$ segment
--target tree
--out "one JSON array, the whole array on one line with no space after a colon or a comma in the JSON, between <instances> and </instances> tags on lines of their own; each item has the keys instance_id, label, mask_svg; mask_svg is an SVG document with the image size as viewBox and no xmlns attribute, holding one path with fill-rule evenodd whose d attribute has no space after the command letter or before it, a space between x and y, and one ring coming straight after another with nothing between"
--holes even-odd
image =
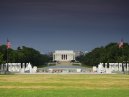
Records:
<instances>
[{"instance_id":1,"label":"tree","mask_svg":"<svg viewBox=\"0 0 129 97\"><path fill-rule=\"evenodd\" d=\"M46 55L40 54L40 52L32 48L23 46L22 48L20 47L17 48L17 50L14 50L10 48L8 50L8 62L13 63L29 63L29 62L33 65L38 66L42 67L40 66L47 65L45 64L51 60L51 57L50 57ZM6 45L2 45L1 47L0 45L0 62L6 62L7 60L7 50Z\"/></svg>"},{"instance_id":2,"label":"tree","mask_svg":"<svg viewBox=\"0 0 129 97\"><path fill-rule=\"evenodd\" d=\"M4 60L3 59L3 55L0 51L0 65L3 64Z\"/></svg>"},{"instance_id":3,"label":"tree","mask_svg":"<svg viewBox=\"0 0 129 97\"><path fill-rule=\"evenodd\" d=\"M123 48L119 48L117 43L111 43L109 44L104 47L99 47L94 49L90 52L83 56L81 56L80 61L82 64L93 66L93 65L97 65L102 62L103 63L115 63L122 62L120 63L126 62L126 65L129 60L129 47L128 43L124 43L123 46Z\"/></svg>"},{"instance_id":4,"label":"tree","mask_svg":"<svg viewBox=\"0 0 129 97\"><path fill-rule=\"evenodd\" d=\"M0 48L0 53L3 54L3 61L5 61L6 63L7 57L7 50L6 45L1 45Z\"/></svg>"}]
</instances>

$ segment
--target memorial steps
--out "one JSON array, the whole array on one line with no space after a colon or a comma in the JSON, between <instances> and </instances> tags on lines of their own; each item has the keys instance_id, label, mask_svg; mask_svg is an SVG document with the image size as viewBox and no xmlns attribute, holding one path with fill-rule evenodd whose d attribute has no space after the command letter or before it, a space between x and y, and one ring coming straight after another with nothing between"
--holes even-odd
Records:
<instances>
[{"instance_id":1,"label":"memorial steps","mask_svg":"<svg viewBox=\"0 0 129 97\"><path fill-rule=\"evenodd\" d=\"M67 61L62 61L60 62L59 62L55 65L58 66L72 66L72 63Z\"/></svg>"}]
</instances>

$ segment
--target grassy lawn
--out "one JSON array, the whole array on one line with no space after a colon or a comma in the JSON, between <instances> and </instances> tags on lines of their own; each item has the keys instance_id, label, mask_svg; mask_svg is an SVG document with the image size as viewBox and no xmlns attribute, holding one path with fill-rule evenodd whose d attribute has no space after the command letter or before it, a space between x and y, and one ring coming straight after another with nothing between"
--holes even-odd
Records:
<instances>
[{"instance_id":1,"label":"grassy lawn","mask_svg":"<svg viewBox=\"0 0 129 97\"><path fill-rule=\"evenodd\" d=\"M129 75L95 75L91 74L83 75L85 74L79 75L66 75L61 74L57 75L56 74L52 75L36 74L38 75L0 75L0 97L129 97Z\"/></svg>"}]
</instances>

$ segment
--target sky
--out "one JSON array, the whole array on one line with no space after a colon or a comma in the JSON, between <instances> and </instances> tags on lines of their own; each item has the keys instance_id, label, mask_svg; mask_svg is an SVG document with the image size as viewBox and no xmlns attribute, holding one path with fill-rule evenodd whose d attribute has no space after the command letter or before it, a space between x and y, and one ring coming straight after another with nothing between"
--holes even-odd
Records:
<instances>
[{"instance_id":1,"label":"sky","mask_svg":"<svg viewBox=\"0 0 129 97\"><path fill-rule=\"evenodd\" d=\"M41 53L50 52L56 50L67 50L86 51L90 51L97 47L105 46L106 45L112 42L119 42L122 38L125 42L129 43L129 0L0 0L0 44L6 44L7 38L11 42L11 46L14 50L15 49L19 46L24 46L31 47L35 49L40 51Z\"/></svg>"}]
</instances>

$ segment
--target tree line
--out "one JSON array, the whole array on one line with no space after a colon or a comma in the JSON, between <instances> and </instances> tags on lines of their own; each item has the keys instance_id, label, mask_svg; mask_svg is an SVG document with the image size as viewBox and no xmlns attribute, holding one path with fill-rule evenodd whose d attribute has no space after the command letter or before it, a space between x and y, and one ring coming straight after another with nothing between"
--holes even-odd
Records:
<instances>
[{"instance_id":1,"label":"tree line","mask_svg":"<svg viewBox=\"0 0 129 97\"><path fill-rule=\"evenodd\" d=\"M28 63L30 62L31 64L39 67L44 66L52 59L51 57L45 54L42 54L38 51L32 48L24 46L16 48L18 49L16 50L15 50L11 48L8 48L8 50L6 45L1 45L0 48L0 64L5 64L7 61L7 55L8 57L8 62L11 63ZM7 54L8 52L8 56Z\"/></svg>"},{"instance_id":2,"label":"tree line","mask_svg":"<svg viewBox=\"0 0 129 97\"><path fill-rule=\"evenodd\" d=\"M125 63L129 62L129 44L127 43L123 43L122 47L119 47L118 43L111 43L105 46L99 47L98 47L94 49L90 52L84 55L77 58L78 62L79 61L84 65L95 66L99 64L100 63L120 63L127 62Z\"/></svg>"},{"instance_id":3,"label":"tree line","mask_svg":"<svg viewBox=\"0 0 129 97\"><path fill-rule=\"evenodd\" d=\"M119 43L111 43L105 46L99 47L98 47L94 49L90 52L89 52L84 55L78 57L75 59L83 64L83 65L94 66L98 65L100 63L120 63L127 62L125 63L129 62L129 44L127 43L123 43L123 45L121 49L118 44ZM31 64L39 67L46 66L48 62L52 61L52 56L47 56L49 55L42 54L38 51L33 48L27 47L25 46L19 47L15 50L11 48L8 48L8 50L6 45L1 45L0 48L0 64L5 64L7 61L7 50L8 52L8 62L11 63L28 63L30 62Z\"/></svg>"}]
</instances>

